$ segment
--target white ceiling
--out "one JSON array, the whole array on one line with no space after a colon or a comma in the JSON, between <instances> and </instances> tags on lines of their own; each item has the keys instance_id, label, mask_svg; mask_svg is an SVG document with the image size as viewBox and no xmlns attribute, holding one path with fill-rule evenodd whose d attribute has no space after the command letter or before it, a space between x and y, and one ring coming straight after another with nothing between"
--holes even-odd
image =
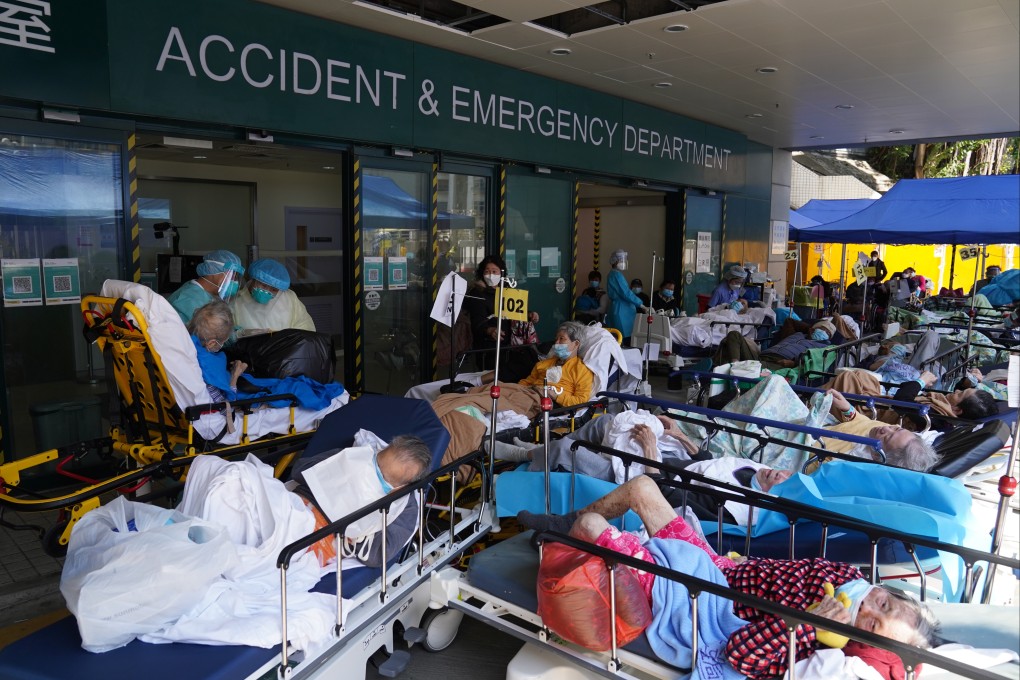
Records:
<instances>
[{"instance_id":1,"label":"white ceiling","mask_svg":"<svg viewBox=\"0 0 1020 680\"><path fill-rule=\"evenodd\" d=\"M1020 126L1020 0L734 0L564 37L528 21L594 3L599 0L458 0L465 5L511 20L469 35L353 0L262 0L283 7L465 54L643 103L741 132L756 141L776 147L797 149L1018 135ZM665 33L662 28L679 22L690 27L682 33ZM554 47L569 47L573 52L565 58L549 54ZM755 70L766 65L779 68L777 73L761 74ZM653 84L671 82L671 87L655 88Z\"/></svg>"}]
</instances>

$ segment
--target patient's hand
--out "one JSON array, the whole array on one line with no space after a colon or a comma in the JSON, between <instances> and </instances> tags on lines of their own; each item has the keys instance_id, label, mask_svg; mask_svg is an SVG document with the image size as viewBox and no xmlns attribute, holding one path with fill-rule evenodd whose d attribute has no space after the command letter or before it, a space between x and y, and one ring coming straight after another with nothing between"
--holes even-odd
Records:
<instances>
[{"instance_id":1,"label":"patient's hand","mask_svg":"<svg viewBox=\"0 0 1020 680\"><path fill-rule=\"evenodd\" d=\"M937 380L937 376L927 371L921 372L920 378L925 384L926 387L930 388L935 384Z\"/></svg>"},{"instance_id":2,"label":"patient's hand","mask_svg":"<svg viewBox=\"0 0 1020 680\"><path fill-rule=\"evenodd\" d=\"M829 595L825 595L810 612L814 614L839 623L850 624L850 612L844 604L833 597Z\"/></svg>"},{"instance_id":3,"label":"patient's hand","mask_svg":"<svg viewBox=\"0 0 1020 680\"><path fill-rule=\"evenodd\" d=\"M245 362L238 360L231 363L231 386L236 388L236 384L239 377L247 370L248 366Z\"/></svg>"},{"instance_id":4,"label":"patient's hand","mask_svg":"<svg viewBox=\"0 0 1020 680\"><path fill-rule=\"evenodd\" d=\"M645 457L651 460L660 461L655 434L649 426L642 424L636 424L632 430L632 437L642 448Z\"/></svg>"},{"instance_id":5,"label":"patient's hand","mask_svg":"<svg viewBox=\"0 0 1020 680\"><path fill-rule=\"evenodd\" d=\"M851 407L850 403L845 398L840 392L830 387L826 392L826 394L832 396L832 409L837 409L842 412L848 411Z\"/></svg>"}]
</instances>

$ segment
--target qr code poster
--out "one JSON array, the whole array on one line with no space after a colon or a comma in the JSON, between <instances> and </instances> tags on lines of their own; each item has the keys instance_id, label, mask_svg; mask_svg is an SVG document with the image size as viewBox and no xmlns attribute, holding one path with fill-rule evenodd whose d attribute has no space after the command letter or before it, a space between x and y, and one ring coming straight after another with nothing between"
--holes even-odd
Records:
<instances>
[{"instance_id":1,"label":"qr code poster","mask_svg":"<svg viewBox=\"0 0 1020 680\"><path fill-rule=\"evenodd\" d=\"M69 258L62 259L43 259L42 262L45 291L45 301L47 305L77 304L81 299L81 294L79 280L79 267L77 259Z\"/></svg>"},{"instance_id":2,"label":"qr code poster","mask_svg":"<svg viewBox=\"0 0 1020 680\"><path fill-rule=\"evenodd\" d=\"M8 307L19 306L40 306L43 302L42 282L39 259L2 259L0 263L3 281L4 306Z\"/></svg>"}]
</instances>

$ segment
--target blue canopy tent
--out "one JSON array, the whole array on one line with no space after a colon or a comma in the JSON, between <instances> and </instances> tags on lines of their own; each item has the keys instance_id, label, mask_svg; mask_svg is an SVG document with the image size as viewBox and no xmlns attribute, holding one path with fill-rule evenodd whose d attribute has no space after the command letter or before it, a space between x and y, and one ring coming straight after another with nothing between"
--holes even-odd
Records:
<instances>
[{"instance_id":1,"label":"blue canopy tent","mask_svg":"<svg viewBox=\"0 0 1020 680\"><path fill-rule=\"evenodd\" d=\"M875 203L878 199L812 199L795 211L801 216L822 224L836 221L857 213Z\"/></svg>"},{"instance_id":2,"label":"blue canopy tent","mask_svg":"<svg viewBox=\"0 0 1020 680\"><path fill-rule=\"evenodd\" d=\"M795 240L803 242L831 243L936 244L982 244L1017 243L1020 232L1020 175L996 175L898 181L884 196L850 216L798 230ZM798 211L803 214L811 201Z\"/></svg>"},{"instance_id":3,"label":"blue canopy tent","mask_svg":"<svg viewBox=\"0 0 1020 680\"><path fill-rule=\"evenodd\" d=\"M816 226L821 223L801 214L796 210L790 210L789 231L788 235L789 239L795 241L799 240L797 237L800 229Z\"/></svg>"}]
</instances>

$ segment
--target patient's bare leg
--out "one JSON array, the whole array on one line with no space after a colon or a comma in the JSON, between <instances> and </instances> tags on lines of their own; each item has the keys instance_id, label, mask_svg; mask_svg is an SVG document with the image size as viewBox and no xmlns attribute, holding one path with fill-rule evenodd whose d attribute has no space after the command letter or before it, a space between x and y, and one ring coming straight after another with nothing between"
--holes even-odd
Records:
<instances>
[{"instance_id":1,"label":"patient's bare leg","mask_svg":"<svg viewBox=\"0 0 1020 680\"><path fill-rule=\"evenodd\" d=\"M643 522L649 535L653 535L677 517L676 513L663 497L654 480L646 476L640 476L630 480L576 513L570 513L566 515L541 515L523 511L518 514L517 518L523 525L536 531L549 530L563 532L568 530L572 532L576 529L586 535L576 534L578 538L593 541L608 525L605 520L623 516L629 510L636 512ZM601 519L601 530L592 534L595 528L596 518L587 518L583 527L576 527L582 518L593 514Z\"/></svg>"},{"instance_id":2,"label":"patient's bare leg","mask_svg":"<svg viewBox=\"0 0 1020 680\"><path fill-rule=\"evenodd\" d=\"M649 535L653 535L675 518L677 514L662 495L655 481L649 477L643 475L630 480L581 510L581 514L594 513L608 519L621 517L629 510L633 510L642 520Z\"/></svg>"}]
</instances>

